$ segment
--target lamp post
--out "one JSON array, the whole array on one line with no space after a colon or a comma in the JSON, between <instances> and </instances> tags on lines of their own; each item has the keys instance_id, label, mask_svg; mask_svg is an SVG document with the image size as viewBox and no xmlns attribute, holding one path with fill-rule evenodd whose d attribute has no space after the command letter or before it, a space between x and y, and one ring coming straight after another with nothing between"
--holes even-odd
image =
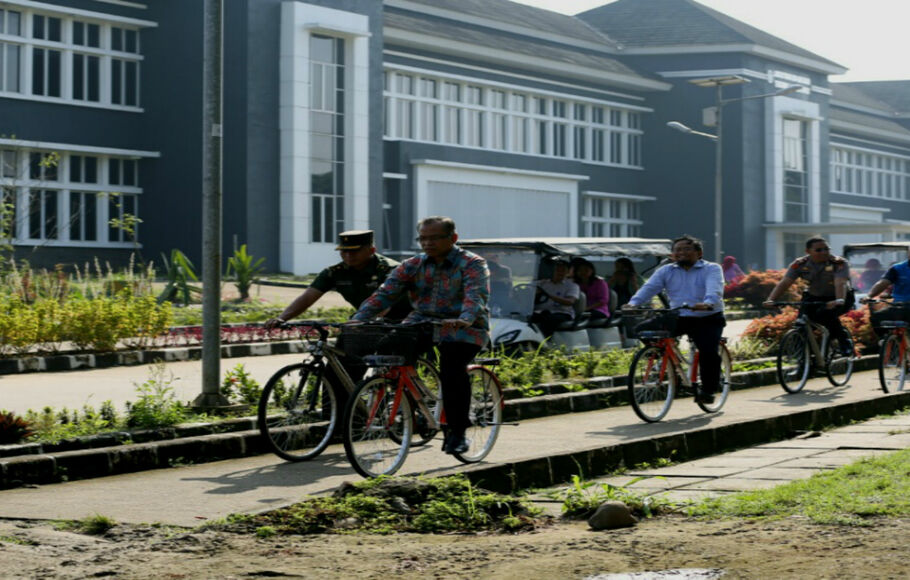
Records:
<instances>
[{"instance_id":1,"label":"lamp post","mask_svg":"<svg viewBox=\"0 0 910 580\"><path fill-rule=\"evenodd\" d=\"M737 75L724 76L690 80L692 84L702 87L715 87L716 93L714 115L715 134L707 133L695 130L678 121L670 121L666 125L675 130L708 138L715 142L714 210L714 236L715 262L721 263L723 254L721 246L722 234L722 209L723 205L722 196L723 192L722 177L722 116L723 106L727 104L740 101L785 95L798 91L801 87L793 86L771 93L728 99L723 99L723 87L729 85L743 84L751 81Z\"/></svg>"}]
</instances>

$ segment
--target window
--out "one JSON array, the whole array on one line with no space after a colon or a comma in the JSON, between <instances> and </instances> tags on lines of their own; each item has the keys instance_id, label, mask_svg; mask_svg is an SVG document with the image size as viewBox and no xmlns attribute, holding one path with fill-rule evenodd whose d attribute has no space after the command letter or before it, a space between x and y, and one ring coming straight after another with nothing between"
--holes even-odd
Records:
<instances>
[{"instance_id":1,"label":"window","mask_svg":"<svg viewBox=\"0 0 910 580\"><path fill-rule=\"evenodd\" d=\"M0 35L22 38L20 42L0 41L0 93L20 93L48 99L59 99L75 104L86 104L123 107L138 107L140 99L140 42L139 29L93 21L86 21L67 15L58 16L40 12L41 8L28 7L19 12L0 8Z\"/></svg>"},{"instance_id":2,"label":"window","mask_svg":"<svg viewBox=\"0 0 910 580\"><path fill-rule=\"evenodd\" d=\"M610 194L588 193L583 196L583 214L582 219L584 235L596 237L637 237L641 235L641 226L640 201L621 197L611 197Z\"/></svg>"},{"instance_id":3,"label":"window","mask_svg":"<svg viewBox=\"0 0 910 580\"><path fill-rule=\"evenodd\" d=\"M311 207L312 241L329 243L337 240L337 234L344 230L345 200L344 166L346 137L344 127L345 96L344 75L345 48L343 39L313 34L310 38L311 106L310 156L311 184ZM412 77L392 79L398 89L416 97L416 86ZM406 132L413 139L415 101L409 101L410 109L405 116L407 126L397 128ZM430 91L432 87L422 86L421 91ZM396 111L401 119L401 111Z\"/></svg>"},{"instance_id":4,"label":"window","mask_svg":"<svg viewBox=\"0 0 910 580\"><path fill-rule=\"evenodd\" d=\"M57 245L90 243L97 246L113 243L134 243L133 237L115 228L103 226L110 219L124 219L127 213L138 218L139 174L139 161L131 158L102 155L85 155L81 153L35 151L24 148L0 149L0 186L9 204L6 208L15 207L16 222L9 227L12 243L32 244L36 241L52 241ZM109 194L112 189L121 193Z\"/></svg>"},{"instance_id":5,"label":"window","mask_svg":"<svg viewBox=\"0 0 910 580\"><path fill-rule=\"evenodd\" d=\"M910 201L910 157L878 152L862 152L846 146L836 145L832 147L831 162L832 188L834 192L906 201Z\"/></svg>"},{"instance_id":6,"label":"window","mask_svg":"<svg viewBox=\"0 0 910 580\"><path fill-rule=\"evenodd\" d=\"M641 167L642 135L640 113L564 98L553 98L522 91L406 72L385 70L385 135L390 138L405 139L535 155L569 158L587 162L636 167Z\"/></svg>"},{"instance_id":7,"label":"window","mask_svg":"<svg viewBox=\"0 0 910 580\"><path fill-rule=\"evenodd\" d=\"M137 230L138 226L134 224L131 232L125 229L111 224L111 220L115 220L122 223L130 216L138 216L138 199L136 195L108 195L108 240L116 242L132 242L136 238L138 234Z\"/></svg>"},{"instance_id":8,"label":"window","mask_svg":"<svg viewBox=\"0 0 910 580\"><path fill-rule=\"evenodd\" d=\"M69 239L73 241L97 241L97 202L98 194L87 192L75 192L70 192Z\"/></svg>"},{"instance_id":9,"label":"window","mask_svg":"<svg viewBox=\"0 0 910 580\"><path fill-rule=\"evenodd\" d=\"M48 240L57 239L58 215L57 205L58 199L58 191L52 190L32 189L28 195L29 210L28 221L28 237L33 240Z\"/></svg>"},{"instance_id":10,"label":"window","mask_svg":"<svg viewBox=\"0 0 910 580\"><path fill-rule=\"evenodd\" d=\"M98 183L98 158L75 155L71 155L69 158L70 176L69 181L75 183ZM120 163L120 160L112 160L112 163ZM128 185L136 185L135 181Z\"/></svg>"},{"instance_id":11,"label":"window","mask_svg":"<svg viewBox=\"0 0 910 580\"><path fill-rule=\"evenodd\" d=\"M784 222L808 223L809 217L808 182L806 123L795 119L783 119L783 150L784 182Z\"/></svg>"}]
</instances>

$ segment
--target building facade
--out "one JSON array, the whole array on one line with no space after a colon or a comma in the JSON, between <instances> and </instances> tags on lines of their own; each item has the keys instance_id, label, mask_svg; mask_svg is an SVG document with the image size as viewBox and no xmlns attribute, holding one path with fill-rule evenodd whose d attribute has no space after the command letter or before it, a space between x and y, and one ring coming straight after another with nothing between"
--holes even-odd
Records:
<instances>
[{"instance_id":1,"label":"building facade","mask_svg":"<svg viewBox=\"0 0 910 580\"><path fill-rule=\"evenodd\" d=\"M560 236L670 236L686 232L705 238L709 257L715 250L715 140L670 130L672 120L709 134L714 130L703 111L717 105L717 90L692 82L726 77L740 79L722 89L722 222L720 250L756 267L778 267L801 252L801 241L814 232L830 236L833 243L899 238L910 231L910 89L906 82L832 83L828 77L845 72L842 66L688 0L621 0L573 17L500 0L231 0L224 3L223 244L226 252L244 243L273 270L304 274L335 260L334 240L343 229L373 228L381 251L400 256L415 252L414 225L419 216L452 215L463 237ZM148 260L177 247L196 260L201 255L203 3L178 0L2 0L0 4L0 175L5 211L4 232L20 256L42 265L100 259L123 262L137 250Z\"/></svg>"}]
</instances>

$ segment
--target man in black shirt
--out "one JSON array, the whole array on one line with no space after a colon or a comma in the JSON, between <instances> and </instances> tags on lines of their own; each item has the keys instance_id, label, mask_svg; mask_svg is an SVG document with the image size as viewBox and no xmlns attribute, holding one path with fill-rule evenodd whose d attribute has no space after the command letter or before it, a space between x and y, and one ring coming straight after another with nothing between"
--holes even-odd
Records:
<instances>
[{"instance_id":1,"label":"man in black shirt","mask_svg":"<svg viewBox=\"0 0 910 580\"><path fill-rule=\"evenodd\" d=\"M340 252L342 261L321 271L311 285L289 305L283 311L280 316L266 321L265 327L269 329L300 315L316 302L326 291L335 290L355 309L381 285L389 274L400 263L376 253L373 243L373 230L368 230L342 232L339 236L339 243L336 249ZM401 320L411 310L407 300L403 299L391 307L385 317L391 320Z\"/></svg>"}]
</instances>

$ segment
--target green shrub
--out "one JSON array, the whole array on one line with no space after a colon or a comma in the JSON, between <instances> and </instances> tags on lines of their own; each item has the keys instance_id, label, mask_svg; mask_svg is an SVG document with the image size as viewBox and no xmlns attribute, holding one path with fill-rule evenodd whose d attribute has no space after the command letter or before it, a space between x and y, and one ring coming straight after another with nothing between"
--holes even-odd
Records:
<instances>
[{"instance_id":1,"label":"green shrub","mask_svg":"<svg viewBox=\"0 0 910 580\"><path fill-rule=\"evenodd\" d=\"M164 363L160 362L150 367L150 378L143 383L134 385L139 396L137 401L127 404L127 427L154 429L174 425L182 421L187 414L185 407L177 400L173 389L170 385L175 380L172 373L166 373Z\"/></svg>"},{"instance_id":2,"label":"green shrub","mask_svg":"<svg viewBox=\"0 0 910 580\"><path fill-rule=\"evenodd\" d=\"M257 405L262 392L262 389L258 382L250 375L242 363L237 365L226 373L221 386L221 393L231 401L251 405Z\"/></svg>"}]
</instances>

